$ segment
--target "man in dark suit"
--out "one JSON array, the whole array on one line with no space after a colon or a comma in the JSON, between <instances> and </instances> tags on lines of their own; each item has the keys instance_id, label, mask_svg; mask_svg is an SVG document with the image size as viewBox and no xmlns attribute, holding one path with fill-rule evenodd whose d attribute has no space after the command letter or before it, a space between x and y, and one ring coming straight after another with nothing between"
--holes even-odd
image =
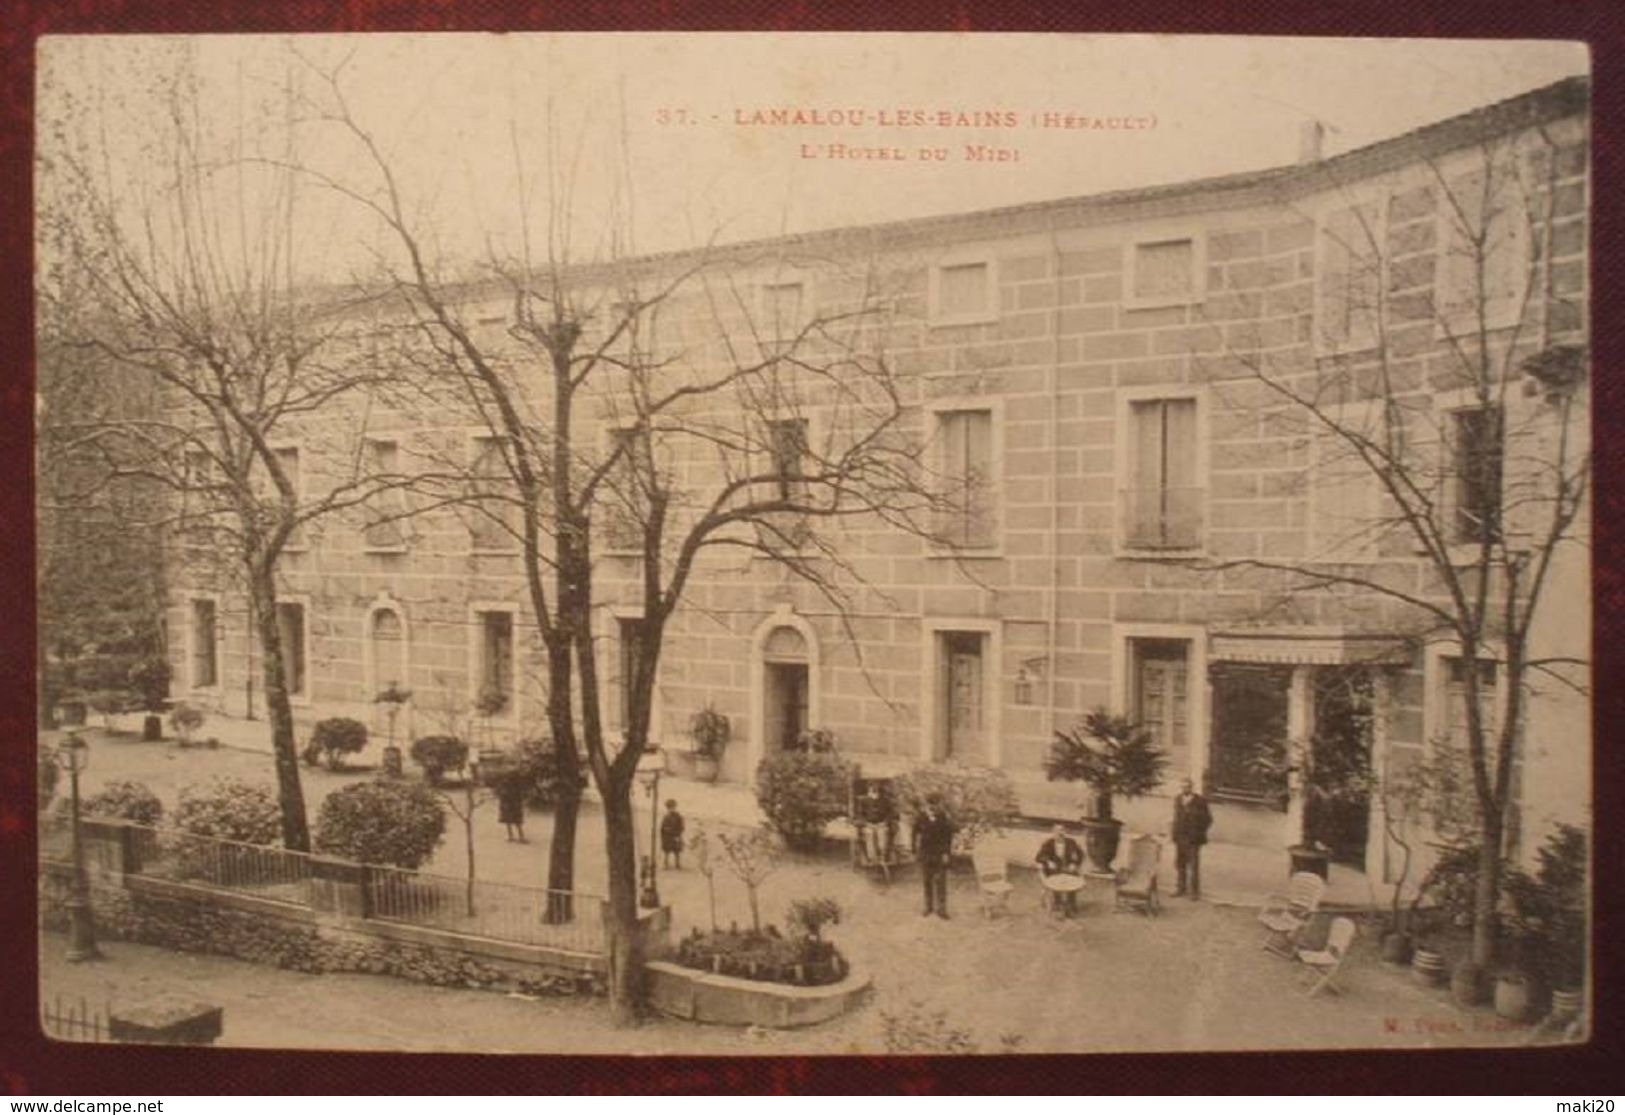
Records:
<instances>
[{"instance_id":1,"label":"man in dark suit","mask_svg":"<svg viewBox=\"0 0 1625 1115\"><path fill-rule=\"evenodd\" d=\"M1188 895L1193 899L1200 899L1200 849L1206 842L1212 818L1208 805L1202 796L1194 791L1192 780L1185 778L1182 783L1179 795L1175 797L1171 833L1176 852L1175 868L1177 881L1174 896Z\"/></svg>"},{"instance_id":2,"label":"man in dark suit","mask_svg":"<svg viewBox=\"0 0 1625 1115\"><path fill-rule=\"evenodd\" d=\"M1080 845L1068 835L1063 825L1056 823L1050 837L1043 842L1035 858L1041 874L1045 878L1059 874L1081 876L1083 851ZM1057 895L1062 904L1061 911L1068 914L1076 913L1076 893L1068 891Z\"/></svg>"},{"instance_id":3,"label":"man in dark suit","mask_svg":"<svg viewBox=\"0 0 1625 1115\"><path fill-rule=\"evenodd\" d=\"M937 800L930 799L915 822L913 835L924 888L925 907L921 916L928 916L934 913L940 918L947 919L947 875L955 828Z\"/></svg>"}]
</instances>

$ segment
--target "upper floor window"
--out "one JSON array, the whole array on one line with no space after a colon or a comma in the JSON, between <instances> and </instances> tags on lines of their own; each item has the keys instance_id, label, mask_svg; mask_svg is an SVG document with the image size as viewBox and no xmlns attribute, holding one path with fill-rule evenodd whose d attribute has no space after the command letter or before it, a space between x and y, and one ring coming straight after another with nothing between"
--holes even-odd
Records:
<instances>
[{"instance_id":1,"label":"upper floor window","mask_svg":"<svg viewBox=\"0 0 1625 1115\"><path fill-rule=\"evenodd\" d=\"M371 501L369 522L365 529L366 549L376 552L398 552L406 549L407 537L404 515L406 508L403 489L397 487L385 487ZM380 439L368 441L369 465L373 479L385 484L391 483L399 474L399 445L393 441Z\"/></svg>"},{"instance_id":2,"label":"upper floor window","mask_svg":"<svg viewBox=\"0 0 1625 1115\"><path fill-rule=\"evenodd\" d=\"M983 260L939 266L933 269L931 277L931 319L940 324L976 323L992 320L997 310L993 268L989 261Z\"/></svg>"},{"instance_id":3,"label":"upper floor window","mask_svg":"<svg viewBox=\"0 0 1625 1115\"><path fill-rule=\"evenodd\" d=\"M1322 221L1317 249L1316 342L1323 352L1358 350L1375 346L1380 336L1384 268L1381 221L1385 207L1373 201L1335 210Z\"/></svg>"},{"instance_id":4,"label":"upper floor window","mask_svg":"<svg viewBox=\"0 0 1625 1115\"><path fill-rule=\"evenodd\" d=\"M808 422L803 418L769 420L767 427L769 466L773 479L770 490L763 493L767 500L805 506L808 488L806 477L808 456ZM798 544L804 540L808 527L807 515L799 509L769 513L761 533L766 544Z\"/></svg>"},{"instance_id":5,"label":"upper floor window","mask_svg":"<svg viewBox=\"0 0 1625 1115\"><path fill-rule=\"evenodd\" d=\"M1310 547L1308 556L1313 560L1336 562L1364 562L1376 559L1379 540L1387 526L1382 518L1382 494L1380 478L1346 434L1359 438L1368 437L1359 406L1328 412L1337 430L1318 424L1313 433L1313 460L1310 475Z\"/></svg>"},{"instance_id":6,"label":"upper floor window","mask_svg":"<svg viewBox=\"0 0 1625 1115\"><path fill-rule=\"evenodd\" d=\"M479 436L474 439L472 469L473 485L470 521L470 537L472 550L488 552L508 552L517 548L516 530L517 508L508 496L511 479L503 453L502 439L492 436Z\"/></svg>"},{"instance_id":7,"label":"upper floor window","mask_svg":"<svg viewBox=\"0 0 1625 1115\"><path fill-rule=\"evenodd\" d=\"M597 504L604 527L604 540L609 551L642 552L647 503L645 488L648 479L650 446L648 436L637 428L622 428L608 431L609 452L618 458L606 478Z\"/></svg>"},{"instance_id":8,"label":"upper floor window","mask_svg":"<svg viewBox=\"0 0 1625 1115\"><path fill-rule=\"evenodd\" d=\"M1197 400L1191 397L1131 399L1128 409L1126 474L1122 509L1125 546L1133 549L1156 550L1187 550L1201 546L1204 492L1199 483L1198 456Z\"/></svg>"},{"instance_id":9,"label":"upper floor window","mask_svg":"<svg viewBox=\"0 0 1625 1115\"><path fill-rule=\"evenodd\" d=\"M1454 541L1469 543L1497 540L1501 535L1504 440L1503 412L1499 406L1490 405L1449 412L1446 432L1448 457L1447 463L1448 509Z\"/></svg>"},{"instance_id":10,"label":"upper floor window","mask_svg":"<svg viewBox=\"0 0 1625 1115\"><path fill-rule=\"evenodd\" d=\"M1438 239L1442 253L1438 282L1438 308L1443 327L1455 333L1471 334L1477 327L1498 328L1513 324L1519 316L1530 279L1530 231L1524 191L1514 169L1498 161L1482 170L1451 179L1438 205L1443 228Z\"/></svg>"},{"instance_id":11,"label":"upper floor window","mask_svg":"<svg viewBox=\"0 0 1625 1115\"><path fill-rule=\"evenodd\" d=\"M799 282L785 282L764 285L762 293L762 305L763 319L760 333L763 340L769 342L783 342L795 338L804 325L804 285Z\"/></svg>"},{"instance_id":12,"label":"upper floor window","mask_svg":"<svg viewBox=\"0 0 1625 1115\"><path fill-rule=\"evenodd\" d=\"M1201 293L1200 256L1198 242L1194 237L1187 236L1135 243L1131 254L1127 302L1132 307L1149 307L1163 305L1180 305L1198 301Z\"/></svg>"},{"instance_id":13,"label":"upper floor window","mask_svg":"<svg viewBox=\"0 0 1625 1115\"><path fill-rule=\"evenodd\" d=\"M939 538L946 545L958 548L988 548L997 545L998 516L994 448L994 418L992 409L944 409L936 412L943 508L939 522Z\"/></svg>"}]
</instances>

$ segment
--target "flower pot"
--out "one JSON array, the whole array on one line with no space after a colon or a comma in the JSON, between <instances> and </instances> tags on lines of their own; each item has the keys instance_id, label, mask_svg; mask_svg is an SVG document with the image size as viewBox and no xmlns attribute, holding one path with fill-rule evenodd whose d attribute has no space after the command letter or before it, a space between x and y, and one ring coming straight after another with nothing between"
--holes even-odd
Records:
<instances>
[{"instance_id":1,"label":"flower pot","mask_svg":"<svg viewBox=\"0 0 1625 1115\"><path fill-rule=\"evenodd\" d=\"M1384 962L1403 967L1410 962L1413 948L1410 936L1404 932L1390 931L1382 936L1380 955Z\"/></svg>"},{"instance_id":2,"label":"flower pot","mask_svg":"<svg viewBox=\"0 0 1625 1115\"><path fill-rule=\"evenodd\" d=\"M1577 1017L1582 1009L1584 993L1581 988L1557 988L1551 992L1551 1014L1554 1019L1563 1019Z\"/></svg>"},{"instance_id":3,"label":"flower pot","mask_svg":"<svg viewBox=\"0 0 1625 1115\"><path fill-rule=\"evenodd\" d=\"M716 757L706 754L694 753L693 758L693 776L695 780L709 783L717 780L719 769L719 764Z\"/></svg>"},{"instance_id":4,"label":"flower pot","mask_svg":"<svg viewBox=\"0 0 1625 1115\"><path fill-rule=\"evenodd\" d=\"M1496 981L1493 998L1496 1015L1514 1021L1526 1021L1533 1013L1534 990L1529 980L1521 973L1503 973Z\"/></svg>"},{"instance_id":5,"label":"flower pot","mask_svg":"<svg viewBox=\"0 0 1625 1115\"><path fill-rule=\"evenodd\" d=\"M1445 979L1444 961L1442 955L1428 945L1417 945L1414 950L1411 965L1413 979L1422 986L1437 987L1444 983Z\"/></svg>"},{"instance_id":6,"label":"flower pot","mask_svg":"<svg viewBox=\"0 0 1625 1115\"><path fill-rule=\"evenodd\" d=\"M149 714L144 717L141 737L144 742L155 742L162 740L162 717L156 714Z\"/></svg>"},{"instance_id":7,"label":"flower pot","mask_svg":"<svg viewBox=\"0 0 1625 1115\"><path fill-rule=\"evenodd\" d=\"M1452 975L1451 982L1452 999L1459 1005L1465 1007L1477 1006L1485 1002L1488 997L1487 983L1483 967L1470 960L1464 960L1457 965Z\"/></svg>"},{"instance_id":8,"label":"flower pot","mask_svg":"<svg viewBox=\"0 0 1625 1115\"><path fill-rule=\"evenodd\" d=\"M1101 873L1109 872L1119 846L1122 823L1114 819L1083 818L1080 822L1085 832L1085 845L1092 870Z\"/></svg>"},{"instance_id":9,"label":"flower pot","mask_svg":"<svg viewBox=\"0 0 1625 1115\"><path fill-rule=\"evenodd\" d=\"M1318 848L1300 845L1289 848L1289 875L1304 872L1315 874L1324 880L1329 880L1329 852Z\"/></svg>"}]
</instances>

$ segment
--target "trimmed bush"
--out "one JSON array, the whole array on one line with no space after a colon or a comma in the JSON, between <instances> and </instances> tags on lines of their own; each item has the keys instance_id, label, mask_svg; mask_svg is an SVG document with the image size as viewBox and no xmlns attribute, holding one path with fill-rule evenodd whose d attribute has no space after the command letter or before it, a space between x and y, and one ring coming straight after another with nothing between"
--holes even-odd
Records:
<instances>
[{"instance_id":1,"label":"trimmed bush","mask_svg":"<svg viewBox=\"0 0 1625 1115\"><path fill-rule=\"evenodd\" d=\"M310 746L319 750L325 757L329 770L341 770L344 762L344 756L357 753L365 747L368 739L368 728L358 720L342 717L332 717L317 722L313 729Z\"/></svg>"},{"instance_id":2,"label":"trimmed bush","mask_svg":"<svg viewBox=\"0 0 1625 1115\"><path fill-rule=\"evenodd\" d=\"M174 826L188 833L274 847L280 843L281 817L277 799L268 788L232 777L218 776L205 784L182 787L173 819Z\"/></svg>"},{"instance_id":3,"label":"trimmed bush","mask_svg":"<svg viewBox=\"0 0 1625 1115\"><path fill-rule=\"evenodd\" d=\"M518 744L519 757L515 767L515 774L523 778L526 790L526 806L539 809L551 806L561 798L564 787L552 741L544 739L527 739ZM585 775L578 775L577 792L585 788Z\"/></svg>"},{"instance_id":4,"label":"trimmed bush","mask_svg":"<svg viewBox=\"0 0 1625 1115\"><path fill-rule=\"evenodd\" d=\"M469 749L466 743L452 735L432 735L420 738L413 742L410 751L412 760L422 768L428 781L433 785L439 785L447 771L461 770L466 765Z\"/></svg>"},{"instance_id":5,"label":"trimmed bush","mask_svg":"<svg viewBox=\"0 0 1625 1115\"><path fill-rule=\"evenodd\" d=\"M317 851L362 862L414 869L428 859L441 841L446 827L445 811L438 796L424 784L386 780L352 784L327 796L320 809L314 843Z\"/></svg>"},{"instance_id":6,"label":"trimmed bush","mask_svg":"<svg viewBox=\"0 0 1625 1115\"><path fill-rule=\"evenodd\" d=\"M153 791L143 783L135 781L116 781L107 784L101 791L87 799L82 805L87 814L114 818L149 826L157 825L163 817L163 804Z\"/></svg>"},{"instance_id":7,"label":"trimmed bush","mask_svg":"<svg viewBox=\"0 0 1625 1115\"><path fill-rule=\"evenodd\" d=\"M756 794L769 826L782 837L787 846L796 850L817 849L827 823L847 814L849 789L855 768L852 764L829 752L785 752L764 760L758 768Z\"/></svg>"},{"instance_id":8,"label":"trimmed bush","mask_svg":"<svg viewBox=\"0 0 1625 1115\"><path fill-rule=\"evenodd\" d=\"M1004 771L949 762L914 769L898 777L893 784L900 810L911 816L918 816L923 810L926 801L933 798L939 801L945 815L956 828L954 847L961 854L968 852L984 834L1001 831L1004 822L1018 811L1018 804L1012 783Z\"/></svg>"},{"instance_id":9,"label":"trimmed bush","mask_svg":"<svg viewBox=\"0 0 1625 1115\"><path fill-rule=\"evenodd\" d=\"M184 744L190 744L193 734L202 727L207 718L201 709L183 703L176 705L170 714L169 722L172 729Z\"/></svg>"}]
</instances>

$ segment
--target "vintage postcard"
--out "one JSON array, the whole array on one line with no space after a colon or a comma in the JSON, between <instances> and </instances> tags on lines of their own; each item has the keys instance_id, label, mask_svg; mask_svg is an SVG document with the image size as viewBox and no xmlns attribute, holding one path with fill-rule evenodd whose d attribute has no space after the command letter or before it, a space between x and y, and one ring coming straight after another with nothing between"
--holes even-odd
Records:
<instances>
[{"instance_id":1,"label":"vintage postcard","mask_svg":"<svg viewBox=\"0 0 1625 1115\"><path fill-rule=\"evenodd\" d=\"M1590 58L1581 43L1072 35L418 34L290 37L58 36L39 41L37 209L41 1027L59 1040L399 1051L820 1054L1390 1049L1568 1044L1589 1037L1591 738Z\"/></svg>"}]
</instances>

